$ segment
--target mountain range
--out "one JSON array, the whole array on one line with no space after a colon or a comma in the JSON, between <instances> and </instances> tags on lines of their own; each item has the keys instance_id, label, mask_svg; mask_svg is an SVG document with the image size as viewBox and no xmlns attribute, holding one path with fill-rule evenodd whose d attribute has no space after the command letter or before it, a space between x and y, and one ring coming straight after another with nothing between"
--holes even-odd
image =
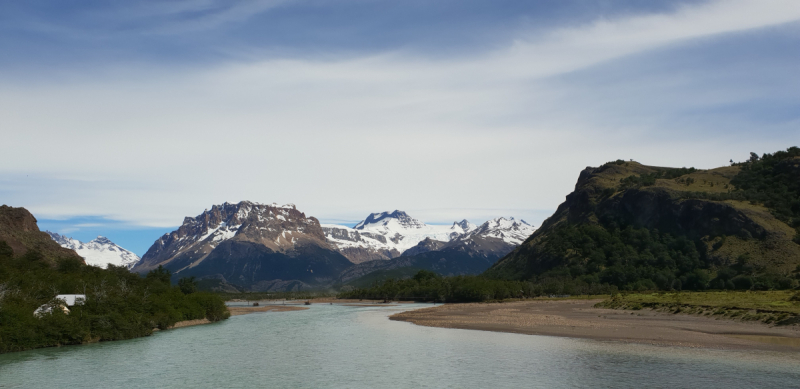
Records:
<instances>
[{"instance_id":1,"label":"mountain range","mask_svg":"<svg viewBox=\"0 0 800 389\"><path fill-rule=\"evenodd\" d=\"M466 220L455 222L451 225L428 225L413 218L403 211L396 210L392 212L373 213L352 228L338 225L322 225L323 231L328 241L352 262L356 264L373 260L385 260L417 254L427 251L436 251L445 247L447 242L465 241L476 237L497 239L502 251L508 246L509 250L522 242L535 230L524 221L517 221L513 219L497 218L486 222L479 227Z\"/></svg>"},{"instance_id":2,"label":"mountain range","mask_svg":"<svg viewBox=\"0 0 800 389\"><path fill-rule=\"evenodd\" d=\"M373 272L431 270L444 275L479 274L526 239L536 229L524 221L511 218L496 218L477 225L464 220L447 225L428 225L399 210L371 214L353 227L337 225L321 225L317 219L301 212L293 205L264 204L244 201L213 206L196 217L186 217L179 228L158 238L142 258L102 236L86 243L51 231L39 232L34 217L21 208L4 207L2 216L7 219L8 233L0 232L11 247L23 254L27 247L54 252L47 257L79 256L86 264L104 268L111 264L142 274L161 267L170 271L175 279L192 276L225 290L294 290L343 285Z\"/></svg>"},{"instance_id":3,"label":"mountain range","mask_svg":"<svg viewBox=\"0 0 800 389\"><path fill-rule=\"evenodd\" d=\"M513 218L500 218L490 220L478 226L473 225L465 220L450 227L442 226L451 231L460 229L466 232L452 232L448 235L443 235L449 240L437 240L431 237L426 237L414 246L404 251L402 255L388 260L376 260L361 262L350 268L341 275L340 280L344 285L373 273L387 274L394 277L407 276L419 269L429 270L445 276L480 274L502 257L509 253L534 232L535 228L524 221L517 221ZM443 238L442 233L436 237Z\"/></svg>"},{"instance_id":4,"label":"mountain range","mask_svg":"<svg viewBox=\"0 0 800 389\"><path fill-rule=\"evenodd\" d=\"M430 253L445 253L451 257L452 269L418 263L419 267L442 270L444 274L476 274L486 269L530 235L535 229L526 222L503 218L494 219L477 226L465 220L448 225L427 225L401 211L373 213L352 228L338 225L321 225L317 219L298 211L294 205L263 204L243 201L213 206L196 217L187 217L178 229L159 238L131 270L141 273L163 266L177 277L192 276L247 290L293 290L330 285L348 281L373 269L385 270L408 264L400 258L436 255ZM479 260L480 264L454 264L462 259Z\"/></svg>"},{"instance_id":5,"label":"mountain range","mask_svg":"<svg viewBox=\"0 0 800 389\"><path fill-rule=\"evenodd\" d=\"M109 264L124 267L130 269L140 261L140 257L132 252L121 247L105 237L99 236L95 239L85 243L78 240L48 231L44 231L55 241L62 247L73 250L85 260L86 264L104 268Z\"/></svg>"}]
</instances>

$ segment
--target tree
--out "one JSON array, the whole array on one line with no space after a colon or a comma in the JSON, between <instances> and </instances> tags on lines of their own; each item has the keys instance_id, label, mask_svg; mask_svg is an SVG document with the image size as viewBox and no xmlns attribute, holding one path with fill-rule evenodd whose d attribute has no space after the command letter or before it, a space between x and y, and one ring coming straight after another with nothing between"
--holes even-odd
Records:
<instances>
[{"instance_id":1,"label":"tree","mask_svg":"<svg viewBox=\"0 0 800 389\"><path fill-rule=\"evenodd\" d=\"M166 284L170 284L171 272L167 269L163 268L160 264L157 269L151 270L146 276L147 279L152 280L156 280Z\"/></svg>"},{"instance_id":2,"label":"tree","mask_svg":"<svg viewBox=\"0 0 800 389\"><path fill-rule=\"evenodd\" d=\"M413 277L414 280L418 281L418 282L427 280L441 278L438 274L431 271L423 270L418 271Z\"/></svg>"},{"instance_id":3,"label":"tree","mask_svg":"<svg viewBox=\"0 0 800 389\"><path fill-rule=\"evenodd\" d=\"M194 276L189 277L184 277L179 280L178 285L182 293L188 295L197 292L197 283Z\"/></svg>"}]
</instances>

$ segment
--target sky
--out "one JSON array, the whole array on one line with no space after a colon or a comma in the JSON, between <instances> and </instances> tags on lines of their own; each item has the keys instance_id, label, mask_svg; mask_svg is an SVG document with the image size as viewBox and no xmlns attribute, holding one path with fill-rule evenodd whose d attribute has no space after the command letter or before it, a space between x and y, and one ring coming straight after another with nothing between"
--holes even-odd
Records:
<instances>
[{"instance_id":1,"label":"sky","mask_svg":"<svg viewBox=\"0 0 800 389\"><path fill-rule=\"evenodd\" d=\"M615 159L632 159L648 165L711 168L800 144L800 4L795 0L666 1L562 0L524 1L491 0L391 1L367 0L311 0L33 1L0 3L0 133L4 146L0 158L0 203L29 209L44 228L86 241L102 234L141 256L158 237L215 204L242 201L289 203L324 223L355 224L370 213L399 209L426 223L441 224L466 219L476 224L498 216L521 218L538 227L573 189L580 171Z\"/></svg>"}]
</instances>

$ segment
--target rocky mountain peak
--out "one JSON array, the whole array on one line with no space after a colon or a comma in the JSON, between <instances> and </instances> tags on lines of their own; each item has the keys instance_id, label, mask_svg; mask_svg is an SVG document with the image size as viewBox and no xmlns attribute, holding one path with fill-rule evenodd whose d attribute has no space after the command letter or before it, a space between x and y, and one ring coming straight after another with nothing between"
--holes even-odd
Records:
<instances>
[{"instance_id":1,"label":"rocky mountain peak","mask_svg":"<svg viewBox=\"0 0 800 389\"><path fill-rule=\"evenodd\" d=\"M53 240L63 247L64 247L64 245L69 243L70 240L71 239L67 237L50 231L45 231L46 233L50 235Z\"/></svg>"},{"instance_id":2,"label":"rocky mountain peak","mask_svg":"<svg viewBox=\"0 0 800 389\"><path fill-rule=\"evenodd\" d=\"M408 229L416 228L417 229L425 227L425 224L409 216L405 211L396 210L391 212L372 213L364 220L357 224L354 228L360 230L367 229L371 227L386 226L394 221L400 227Z\"/></svg>"},{"instance_id":3,"label":"rocky mountain peak","mask_svg":"<svg viewBox=\"0 0 800 389\"><path fill-rule=\"evenodd\" d=\"M474 237L493 238L498 238L508 243L516 245L520 244L526 239L535 231L535 227L522 220L518 221L511 217L507 218L503 217L499 217L487 221L460 239L462 240Z\"/></svg>"},{"instance_id":4,"label":"rocky mountain peak","mask_svg":"<svg viewBox=\"0 0 800 389\"><path fill-rule=\"evenodd\" d=\"M98 244L105 244L107 245L114 244L111 240L107 238L102 236L98 236L98 237L91 241L92 242Z\"/></svg>"},{"instance_id":5,"label":"rocky mountain peak","mask_svg":"<svg viewBox=\"0 0 800 389\"><path fill-rule=\"evenodd\" d=\"M138 270L156 264L179 255L189 261L191 266L200 262L210 252L224 242L230 240L255 243L276 252L285 252L297 246L312 242L319 247L329 247L318 221L315 217L307 217L292 204L278 205L277 203L265 204L248 201L242 201L238 203L226 203L214 205L196 217L186 217L183 223L178 229L159 238L145 255Z\"/></svg>"}]
</instances>

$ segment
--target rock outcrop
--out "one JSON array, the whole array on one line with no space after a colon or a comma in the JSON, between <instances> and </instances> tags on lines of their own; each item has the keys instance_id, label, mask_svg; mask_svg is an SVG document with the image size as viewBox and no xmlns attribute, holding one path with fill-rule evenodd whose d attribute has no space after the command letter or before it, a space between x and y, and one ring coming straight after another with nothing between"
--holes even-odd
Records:
<instances>
[{"instance_id":1,"label":"rock outcrop","mask_svg":"<svg viewBox=\"0 0 800 389\"><path fill-rule=\"evenodd\" d=\"M83 259L75 251L61 247L60 245L52 240L48 234L39 230L36 218L25 208L15 208L3 204L0 208L0 241L5 241L8 246L12 249L15 256L23 255L30 250L34 250L42 254L45 260L53 264L62 259L77 259L83 262Z\"/></svg>"}]
</instances>

